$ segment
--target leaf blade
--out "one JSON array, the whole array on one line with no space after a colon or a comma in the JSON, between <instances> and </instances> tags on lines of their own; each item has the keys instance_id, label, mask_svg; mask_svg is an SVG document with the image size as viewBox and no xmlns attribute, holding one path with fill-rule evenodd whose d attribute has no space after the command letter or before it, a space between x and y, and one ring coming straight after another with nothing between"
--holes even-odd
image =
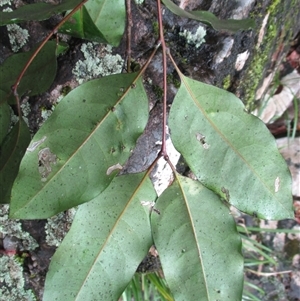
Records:
<instances>
[{"instance_id":1,"label":"leaf blade","mask_svg":"<svg viewBox=\"0 0 300 301\"><path fill-rule=\"evenodd\" d=\"M14 181L17 176L20 164L27 147L30 141L30 133L28 128L25 122L21 119L12 129L6 136L1 146L0 165L0 203L9 203L11 191Z\"/></svg>"},{"instance_id":2,"label":"leaf blade","mask_svg":"<svg viewBox=\"0 0 300 301\"><path fill-rule=\"evenodd\" d=\"M110 1L106 0L89 0L85 5L70 18L59 30L60 32L92 41L103 43L108 43L114 46L118 46L120 42L125 29L125 2L121 0Z\"/></svg>"},{"instance_id":3,"label":"leaf blade","mask_svg":"<svg viewBox=\"0 0 300 301\"><path fill-rule=\"evenodd\" d=\"M0 26L34 20L41 21L50 18L54 14L63 12L71 9L78 5L83 0L62 0L60 3L55 5L47 3L36 3L22 6L11 12L6 12L0 11Z\"/></svg>"},{"instance_id":4,"label":"leaf blade","mask_svg":"<svg viewBox=\"0 0 300 301\"><path fill-rule=\"evenodd\" d=\"M125 21L126 17L125 10L125 2L122 0L117 0L113 1L107 0L102 0L100 4L99 1L90 1L85 4L88 11L93 21L97 27L103 34L106 40L111 44L115 46L118 46L120 42L125 29Z\"/></svg>"},{"instance_id":5,"label":"leaf blade","mask_svg":"<svg viewBox=\"0 0 300 301\"><path fill-rule=\"evenodd\" d=\"M118 163L123 165L129 157L137 139L146 125L148 117L148 100L140 78L131 88L138 75L134 74L117 74L88 82L71 91L59 104L54 112L35 136L31 145L39 141L43 142L31 152L27 152L23 159L18 177L14 185L10 210L12 217L32 218L39 218L53 215L59 212L88 201L95 197L109 185L115 174L107 175L106 173L108 168ZM53 155L48 154L49 159L55 157L54 161L43 164L44 170L39 170L40 152L48 148ZM46 171L49 166L51 170L45 178L42 172Z\"/></svg>"},{"instance_id":6,"label":"leaf blade","mask_svg":"<svg viewBox=\"0 0 300 301\"><path fill-rule=\"evenodd\" d=\"M25 73L18 87L18 91L19 97L25 94L32 96L46 91L50 86L55 78L57 67L57 62L55 53L56 47L56 41L49 41L45 45L37 55ZM16 81L22 70L36 49L25 53L15 54L6 59L0 67L0 86L3 91L7 93L7 101L11 104L15 104L15 99L11 92L11 87Z\"/></svg>"},{"instance_id":7,"label":"leaf blade","mask_svg":"<svg viewBox=\"0 0 300 301\"><path fill-rule=\"evenodd\" d=\"M158 251L166 280L170 288L175 300L221 300L236 301L241 300L243 285L243 258L241 252L241 241L233 219L230 215L228 209L213 192L209 190L196 181L177 175L175 182L157 199L156 206L161 215L151 214L151 223L154 242Z\"/></svg>"},{"instance_id":8,"label":"leaf blade","mask_svg":"<svg viewBox=\"0 0 300 301\"><path fill-rule=\"evenodd\" d=\"M171 109L169 121L172 140L177 150L181 152L186 161L201 183L214 191L240 210L249 214L257 215L262 218L269 219L276 219L291 218L293 214L291 190L291 177L287 165L278 150L275 141L263 123L256 117L244 111L244 106L240 100L232 94L217 88L188 78L180 74L182 83ZM280 187L276 189L276 182L280 179ZM179 120L183 122L178 128L177 124Z\"/></svg>"},{"instance_id":9,"label":"leaf blade","mask_svg":"<svg viewBox=\"0 0 300 301\"><path fill-rule=\"evenodd\" d=\"M139 203L143 200L155 201L156 195L150 180L142 174L132 174L115 178L107 189L95 199L80 206L73 222L71 229L58 249L52 259L45 286L44 301L53 300L63 300L67 301L84 300L88 301L97 299L102 300L117 300L134 274L138 265L147 253L152 243L149 216L149 212ZM70 279L64 275L75 275ZM77 247L74 255L74 243Z\"/></svg>"},{"instance_id":10,"label":"leaf blade","mask_svg":"<svg viewBox=\"0 0 300 301\"><path fill-rule=\"evenodd\" d=\"M101 43L108 43L101 31L101 28L98 29L91 18L85 6L72 15L70 19L60 27L59 32L83 39L85 39Z\"/></svg>"},{"instance_id":11,"label":"leaf blade","mask_svg":"<svg viewBox=\"0 0 300 301\"><path fill-rule=\"evenodd\" d=\"M175 5L172 1L168 0L161 0L167 7L170 11L177 15L191 19L193 19L209 25L216 30L223 31L228 31L234 33L240 30L246 30L250 29L255 28L255 21L251 19L236 20L234 19L223 20L219 20L215 15L208 11L189 11L181 9L179 6Z\"/></svg>"}]
</instances>

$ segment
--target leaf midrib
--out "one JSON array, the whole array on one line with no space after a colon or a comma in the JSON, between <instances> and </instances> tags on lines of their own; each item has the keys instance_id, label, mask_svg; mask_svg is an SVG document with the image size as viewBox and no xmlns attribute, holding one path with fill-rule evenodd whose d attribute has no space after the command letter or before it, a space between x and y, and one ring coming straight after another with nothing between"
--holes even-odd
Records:
<instances>
[{"instance_id":1,"label":"leaf midrib","mask_svg":"<svg viewBox=\"0 0 300 301\"><path fill-rule=\"evenodd\" d=\"M75 297L74 301L78 300L79 301L83 300L82 299L78 299L81 291L89 276L92 272L95 266L105 247L109 242L118 225L127 211L128 208L134 200L134 199L136 195L139 191L146 180L147 176L147 174L145 174L143 178L141 180L137 187L133 192L131 196L128 199L128 201L124 207L124 208L120 213L113 226L109 232L104 242L94 260L81 285Z\"/></svg>"},{"instance_id":2,"label":"leaf midrib","mask_svg":"<svg viewBox=\"0 0 300 301\"><path fill-rule=\"evenodd\" d=\"M176 177L176 179L178 182L179 187L183 197L186 207L189 216L189 220L192 228L192 232L194 237L195 242L196 242L198 254L198 258L200 259L200 265L202 268L203 277L205 282L206 296L207 294L208 299L210 299L209 296L209 291L206 277L205 269L204 265L203 264L204 261L202 257L202 254L199 243L198 242L197 235L195 231L196 228L194 224L191 212L186 195L183 187L181 184L180 178L177 174Z\"/></svg>"},{"instance_id":3,"label":"leaf midrib","mask_svg":"<svg viewBox=\"0 0 300 301\"><path fill-rule=\"evenodd\" d=\"M273 193L263 180L255 171L252 167L253 166L249 165L247 161L226 138L219 130L208 116L208 115L198 102L194 94L191 90L189 85L185 80L185 76L181 73L180 72L180 77L186 88L195 105L198 107L202 114L205 118L228 146L236 153L237 157L239 157L249 169L260 181L269 193L276 199L278 204L286 211L286 209L277 199Z\"/></svg>"},{"instance_id":4,"label":"leaf midrib","mask_svg":"<svg viewBox=\"0 0 300 301\"><path fill-rule=\"evenodd\" d=\"M29 201L24 204L23 206L19 207L17 211L14 212L14 216L18 211L20 211L25 207L31 204L38 196L41 192L45 190L48 185L50 185L54 179L56 179L58 174L62 172L70 161L70 160L74 158L74 157L91 138L103 123L109 116L112 112L110 109L103 117L89 135L85 138L83 142L67 160L61 167L45 184L35 195L31 196ZM115 106L119 104L128 94L131 89L131 85L132 83L136 83L138 79L138 75L132 80L131 80L123 95L117 101L115 105Z\"/></svg>"}]
</instances>

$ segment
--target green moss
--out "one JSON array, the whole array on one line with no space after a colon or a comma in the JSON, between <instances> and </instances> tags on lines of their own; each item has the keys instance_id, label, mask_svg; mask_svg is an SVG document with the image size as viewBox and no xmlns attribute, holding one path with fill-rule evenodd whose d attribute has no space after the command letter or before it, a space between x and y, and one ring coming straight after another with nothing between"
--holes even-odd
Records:
<instances>
[{"instance_id":1,"label":"green moss","mask_svg":"<svg viewBox=\"0 0 300 301\"><path fill-rule=\"evenodd\" d=\"M228 74L223 80L223 89L226 90L230 87L231 83L231 76Z\"/></svg>"},{"instance_id":2,"label":"green moss","mask_svg":"<svg viewBox=\"0 0 300 301\"><path fill-rule=\"evenodd\" d=\"M133 60L131 60L131 65L130 63L131 70L132 72L136 72L140 71L141 67L139 63Z\"/></svg>"},{"instance_id":3,"label":"green moss","mask_svg":"<svg viewBox=\"0 0 300 301\"><path fill-rule=\"evenodd\" d=\"M160 99L163 97L163 89L157 85L153 85L153 90L157 98Z\"/></svg>"},{"instance_id":4,"label":"green moss","mask_svg":"<svg viewBox=\"0 0 300 301\"><path fill-rule=\"evenodd\" d=\"M175 77L173 74L168 74L167 77L167 82L168 84L172 84L178 89L180 86L181 82L176 78Z\"/></svg>"},{"instance_id":5,"label":"green moss","mask_svg":"<svg viewBox=\"0 0 300 301\"><path fill-rule=\"evenodd\" d=\"M268 13L272 13L272 12L276 11L277 7L281 2L281 0L273 0L273 3L269 6L268 11Z\"/></svg>"},{"instance_id":6,"label":"green moss","mask_svg":"<svg viewBox=\"0 0 300 301\"><path fill-rule=\"evenodd\" d=\"M268 59L265 55L260 55L256 54L253 59L252 62L250 69L248 70L247 79L244 83L244 85L246 85L244 101L246 105L248 111L252 111L254 109L255 93L258 86L261 80L261 77L263 73L265 64L266 64Z\"/></svg>"},{"instance_id":7,"label":"green moss","mask_svg":"<svg viewBox=\"0 0 300 301\"><path fill-rule=\"evenodd\" d=\"M176 88L179 88L181 84L181 82L179 80L175 79L174 79L173 83Z\"/></svg>"},{"instance_id":8,"label":"green moss","mask_svg":"<svg viewBox=\"0 0 300 301\"><path fill-rule=\"evenodd\" d=\"M65 96L73 89L69 86L64 86L66 87L63 87L61 92L63 96Z\"/></svg>"},{"instance_id":9,"label":"green moss","mask_svg":"<svg viewBox=\"0 0 300 301\"><path fill-rule=\"evenodd\" d=\"M258 87L263 77L266 66L274 50L279 45L284 42L282 40L288 40L291 33L290 29L293 21L294 21L292 17L288 22L288 18L285 18L284 29L282 29L286 32L282 32L279 28L282 24L283 21L279 22L278 18L283 17L288 9L286 5L283 7L281 0L276 0L268 7L267 11L270 15L268 21L268 23L265 28L265 32L262 43L259 48L254 51L254 55L251 64L243 81L242 85L244 88L245 93L244 98L244 102L248 110L252 111L257 105L255 101L255 94ZM277 35L280 33L280 36Z\"/></svg>"},{"instance_id":10,"label":"green moss","mask_svg":"<svg viewBox=\"0 0 300 301\"><path fill-rule=\"evenodd\" d=\"M24 252L20 255L16 255L15 258L15 260L22 265L23 265L25 260L29 255L28 253Z\"/></svg>"},{"instance_id":11,"label":"green moss","mask_svg":"<svg viewBox=\"0 0 300 301\"><path fill-rule=\"evenodd\" d=\"M159 26L157 21L155 21L152 23L153 31L155 34L156 35L160 34L159 33Z\"/></svg>"}]
</instances>

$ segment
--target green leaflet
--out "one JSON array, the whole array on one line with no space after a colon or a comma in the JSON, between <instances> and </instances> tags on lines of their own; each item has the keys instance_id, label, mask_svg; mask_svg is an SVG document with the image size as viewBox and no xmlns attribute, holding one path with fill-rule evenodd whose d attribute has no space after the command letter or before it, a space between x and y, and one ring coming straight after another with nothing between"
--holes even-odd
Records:
<instances>
[{"instance_id":1,"label":"green leaflet","mask_svg":"<svg viewBox=\"0 0 300 301\"><path fill-rule=\"evenodd\" d=\"M22 162L18 176L13 187L10 211L11 218L46 218L62 211L93 199L107 187L117 172L107 174L108 169L114 165L119 164L123 165L129 157L137 139L143 131L148 119L148 100L140 79L136 81L137 73L113 75L85 83L70 92L59 104L51 116L35 136Z\"/></svg>"},{"instance_id":2,"label":"green leaflet","mask_svg":"<svg viewBox=\"0 0 300 301\"><path fill-rule=\"evenodd\" d=\"M28 128L25 122L21 119L12 129L6 136L3 141L1 145L0 162L0 203L9 203L12 186L17 175L18 174L19 166L27 147L30 141L30 133Z\"/></svg>"},{"instance_id":3,"label":"green leaflet","mask_svg":"<svg viewBox=\"0 0 300 301\"><path fill-rule=\"evenodd\" d=\"M196 181L178 175L172 185L168 187L158 199L155 206L161 214L152 213L151 222L154 242L158 251L167 283L176 301L199 301L221 300L226 301L241 301L243 286L243 258L241 252L241 240L237 231L234 220L225 204L211 191Z\"/></svg>"},{"instance_id":4,"label":"green leaflet","mask_svg":"<svg viewBox=\"0 0 300 301\"><path fill-rule=\"evenodd\" d=\"M171 137L175 147L183 156L201 183L214 191L240 210L251 215L256 215L265 219L281 219L293 217L293 210L291 198L291 177L287 165L278 150L275 141L264 124L259 119L245 111L242 102L231 93L186 77L180 73L182 83L170 111L169 124L171 131Z\"/></svg>"},{"instance_id":5,"label":"green leaflet","mask_svg":"<svg viewBox=\"0 0 300 301\"><path fill-rule=\"evenodd\" d=\"M125 2L122 0L116 0L112 1L106 0L90 0L78 11L61 27L59 31L80 38L103 43L108 43L114 46L118 46L124 33L125 25Z\"/></svg>"},{"instance_id":6,"label":"green leaflet","mask_svg":"<svg viewBox=\"0 0 300 301\"><path fill-rule=\"evenodd\" d=\"M55 51L56 51L56 41L51 41L46 43L42 50L37 55L25 73L18 87L18 93L19 97L25 94L32 96L46 91L50 86L55 78L57 67L57 63ZM15 54L6 59L2 65L0 65L0 89L7 93L7 101L12 104L15 104L15 99L11 92L11 87L15 82L26 64L31 57L35 50L24 53Z\"/></svg>"},{"instance_id":7,"label":"green leaflet","mask_svg":"<svg viewBox=\"0 0 300 301\"><path fill-rule=\"evenodd\" d=\"M38 21L44 20L50 18L53 14L60 13L72 9L83 0L63 0L59 3L54 5L47 3L36 3L22 6L11 12L0 12L0 26L27 21L35 20Z\"/></svg>"},{"instance_id":8,"label":"green leaflet","mask_svg":"<svg viewBox=\"0 0 300 301\"><path fill-rule=\"evenodd\" d=\"M144 178L144 174L132 174L118 177L114 179L106 190L92 201L80 206L73 222L72 227L53 257L47 276L43 301L63 300L68 301L117 300L133 276L139 264L147 253L153 243L150 228L149 209L141 205L141 201L154 201L157 195L148 177Z\"/></svg>"},{"instance_id":9,"label":"green leaflet","mask_svg":"<svg viewBox=\"0 0 300 301\"><path fill-rule=\"evenodd\" d=\"M162 1L170 11L177 15L188 18L196 20L211 26L216 30L223 31L228 31L234 33L240 30L247 30L255 27L255 21L250 19L238 20L231 19L227 20L220 20L214 15L208 11L187 11L182 9L169 0L162 0Z\"/></svg>"}]
</instances>

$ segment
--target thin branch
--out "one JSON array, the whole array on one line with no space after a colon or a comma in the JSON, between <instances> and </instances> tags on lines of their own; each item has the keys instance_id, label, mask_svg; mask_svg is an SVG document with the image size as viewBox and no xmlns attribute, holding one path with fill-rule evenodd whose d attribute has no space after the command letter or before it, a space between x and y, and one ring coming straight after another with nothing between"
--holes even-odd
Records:
<instances>
[{"instance_id":1,"label":"thin branch","mask_svg":"<svg viewBox=\"0 0 300 301\"><path fill-rule=\"evenodd\" d=\"M168 161L168 155L166 149L166 133L167 111L167 53L169 53L165 43L163 31L162 15L161 8L161 1L157 0L158 21L159 27L159 38L162 46L163 66L163 117L162 146L159 155L164 157L166 161L167 159Z\"/></svg>"},{"instance_id":2,"label":"thin branch","mask_svg":"<svg viewBox=\"0 0 300 301\"><path fill-rule=\"evenodd\" d=\"M175 61L169 51L167 54L170 60L177 72L180 78L181 78L182 73L181 72L178 67Z\"/></svg>"},{"instance_id":3,"label":"thin branch","mask_svg":"<svg viewBox=\"0 0 300 301\"><path fill-rule=\"evenodd\" d=\"M131 0L126 0L126 5L127 23L127 27L126 31L127 37L126 49L127 63L127 72L130 73L131 71L131 67L130 69L131 63L131 29L133 25L132 19L131 8Z\"/></svg>"}]
</instances>

